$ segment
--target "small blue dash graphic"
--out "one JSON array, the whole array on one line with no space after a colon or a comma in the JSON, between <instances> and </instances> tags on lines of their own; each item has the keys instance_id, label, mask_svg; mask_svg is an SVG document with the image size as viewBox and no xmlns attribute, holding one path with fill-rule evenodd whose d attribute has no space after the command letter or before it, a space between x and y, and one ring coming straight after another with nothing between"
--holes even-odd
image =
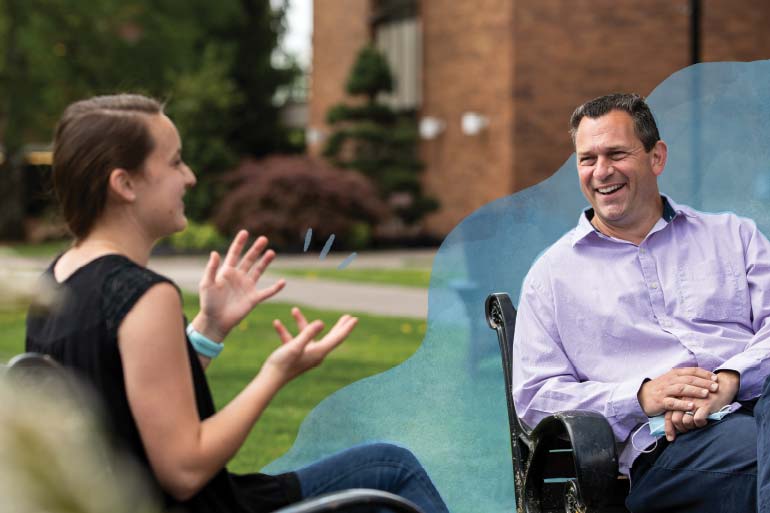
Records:
<instances>
[{"instance_id":1,"label":"small blue dash graphic","mask_svg":"<svg viewBox=\"0 0 770 513\"><path fill-rule=\"evenodd\" d=\"M304 245L304 252L307 252L309 247L312 240L313 231L312 228L309 228L306 233Z\"/></svg>"},{"instance_id":2,"label":"small blue dash graphic","mask_svg":"<svg viewBox=\"0 0 770 513\"><path fill-rule=\"evenodd\" d=\"M344 269L356 258L357 254L356 252L353 252L339 264L337 268L338 270L342 270Z\"/></svg>"},{"instance_id":3,"label":"small blue dash graphic","mask_svg":"<svg viewBox=\"0 0 770 513\"><path fill-rule=\"evenodd\" d=\"M335 238L335 234L332 234L328 239L325 244L320 254L319 259L320 260L324 260L331 249L333 243Z\"/></svg>"}]
</instances>

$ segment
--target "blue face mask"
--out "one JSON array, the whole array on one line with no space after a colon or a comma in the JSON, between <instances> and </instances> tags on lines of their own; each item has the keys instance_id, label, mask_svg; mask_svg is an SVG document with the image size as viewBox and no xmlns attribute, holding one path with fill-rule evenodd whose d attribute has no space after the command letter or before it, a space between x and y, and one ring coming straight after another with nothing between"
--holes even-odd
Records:
<instances>
[{"instance_id":1,"label":"blue face mask","mask_svg":"<svg viewBox=\"0 0 770 513\"><path fill-rule=\"evenodd\" d=\"M634 442L634 438L643 427L649 424L650 434L656 438L665 435L665 415L661 415L649 418L648 417L648 422L639 427L633 434L631 438L631 441L634 448L643 453L648 453L654 451L657 446L657 439L653 446L646 450L638 448ZM731 405L726 405L720 410L709 415L707 418L716 421L720 421L727 415L731 413Z\"/></svg>"}]
</instances>

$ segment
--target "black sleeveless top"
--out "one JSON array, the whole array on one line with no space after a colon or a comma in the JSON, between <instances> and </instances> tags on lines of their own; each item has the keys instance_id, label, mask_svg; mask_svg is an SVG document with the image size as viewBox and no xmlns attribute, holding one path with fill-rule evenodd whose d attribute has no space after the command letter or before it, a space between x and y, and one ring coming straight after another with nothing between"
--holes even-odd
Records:
<instances>
[{"instance_id":1,"label":"black sleeveless top","mask_svg":"<svg viewBox=\"0 0 770 513\"><path fill-rule=\"evenodd\" d=\"M223 468L190 500L180 503L161 490L153 474L126 396L123 371L117 340L117 331L123 319L145 292L156 284L170 280L134 263L124 256L112 254L99 257L77 270L59 285L53 279L54 261L43 276L54 285L60 300L56 307L48 310L30 309L27 320L26 350L50 355L92 385L103 401L108 433L119 448L133 455L162 495L167 507L192 513L256 513L267 512L301 499L299 484L294 473L271 476L263 474L235 475ZM188 339L187 346L198 412L202 420L216 412L203 369Z\"/></svg>"}]
</instances>

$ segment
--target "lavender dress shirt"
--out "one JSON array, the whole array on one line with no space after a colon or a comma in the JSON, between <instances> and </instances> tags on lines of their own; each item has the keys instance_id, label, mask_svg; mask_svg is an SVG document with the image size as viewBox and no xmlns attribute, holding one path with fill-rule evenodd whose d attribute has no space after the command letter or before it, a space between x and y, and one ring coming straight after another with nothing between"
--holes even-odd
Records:
<instances>
[{"instance_id":1,"label":"lavender dress shirt","mask_svg":"<svg viewBox=\"0 0 770 513\"><path fill-rule=\"evenodd\" d=\"M713 371L722 369L740 372L741 380L737 400L757 398L770 367L770 244L751 220L731 214L705 214L677 204L664 196L664 214L639 246L600 234L589 222L590 209L581 214L577 227L563 236L539 257L525 278L521 293L514 341L513 396L518 414L528 426L535 426L543 417L558 411L578 409L598 412L607 418L618 442L620 470L626 475L639 453L630 442L630 434L647 420L636 394L646 378L654 378L675 367L696 366ZM645 427L635 438L635 445L642 449L655 441Z\"/></svg>"}]
</instances>

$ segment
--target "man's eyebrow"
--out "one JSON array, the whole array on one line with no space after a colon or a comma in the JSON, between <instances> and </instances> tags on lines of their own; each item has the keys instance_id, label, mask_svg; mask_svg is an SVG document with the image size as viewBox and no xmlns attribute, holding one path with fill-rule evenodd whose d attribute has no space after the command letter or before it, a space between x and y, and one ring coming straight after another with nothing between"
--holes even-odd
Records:
<instances>
[{"instance_id":1,"label":"man's eyebrow","mask_svg":"<svg viewBox=\"0 0 770 513\"><path fill-rule=\"evenodd\" d=\"M598 153L605 153L626 152L630 151L630 147L620 145L618 146L611 146L600 148L598 152L592 149L583 151L578 151L577 153L578 157L587 156L592 156Z\"/></svg>"}]
</instances>

